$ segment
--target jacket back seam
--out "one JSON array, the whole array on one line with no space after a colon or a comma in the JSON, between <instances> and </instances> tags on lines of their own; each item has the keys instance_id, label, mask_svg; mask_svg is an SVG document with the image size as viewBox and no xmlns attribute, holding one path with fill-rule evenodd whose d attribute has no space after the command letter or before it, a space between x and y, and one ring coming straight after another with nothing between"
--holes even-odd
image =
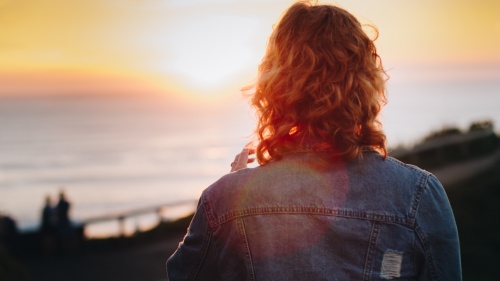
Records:
<instances>
[{"instance_id":1,"label":"jacket back seam","mask_svg":"<svg viewBox=\"0 0 500 281\"><path fill-rule=\"evenodd\" d=\"M375 221L385 223L390 223L399 224L412 229L414 225L414 221L406 217L395 216L358 211L335 209L320 209L304 207L261 207L257 208L252 208L239 210L229 213L223 214L209 223L215 229L222 225L237 218L264 215L275 215L279 214L283 215L288 214L299 214L310 215L327 216Z\"/></svg>"},{"instance_id":2,"label":"jacket back seam","mask_svg":"<svg viewBox=\"0 0 500 281\"><path fill-rule=\"evenodd\" d=\"M418 237L422 244L422 246L424 250L426 262L425 262L429 269L429 270L432 280L438 281L439 279L436 268L435 267L433 258L428 248L428 242L426 237L422 230L420 228L418 224L416 224L415 227L415 231Z\"/></svg>"},{"instance_id":3,"label":"jacket back seam","mask_svg":"<svg viewBox=\"0 0 500 281\"><path fill-rule=\"evenodd\" d=\"M248 275L249 273L249 278L247 278L251 281L255 281L255 275L254 271L253 266L252 256L250 252L250 249L247 237L244 223L243 218L239 218L236 222L237 227L240 238L243 244L244 257L247 270Z\"/></svg>"},{"instance_id":4,"label":"jacket back seam","mask_svg":"<svg viewBox=\"0 0 500 281\"><path fill-rule=\"evenodd\" d=\"M363 281L369 281L372 273L373 264L373 260L375 255L375 248L378 237L379 231L379 223L377 222L373 222L372 227L372 229L370 235L368 248L366 256L364 272L363 277Z\"/></svg>"},{"instance_id":5,"label":"jacket back seam","mask_svg":"<svg viewBox=\"0 0 500 281\"><path fill-rule=\"evenodd\" d=\"M212 236L210 229L207 229L206 233L207 234L203 236L202 249L199 254L197 260L197 268L194 272L193 270L190 280L196 280L202 266L203 261L204 262L206 254L208 251L209 246Z\"/></svg>"}]
</instances>

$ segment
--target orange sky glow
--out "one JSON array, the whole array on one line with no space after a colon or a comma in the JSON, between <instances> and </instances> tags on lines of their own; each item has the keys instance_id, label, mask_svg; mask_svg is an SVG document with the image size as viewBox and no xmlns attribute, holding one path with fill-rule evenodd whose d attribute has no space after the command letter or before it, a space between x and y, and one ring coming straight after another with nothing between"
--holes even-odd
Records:
<instances>
[{"instance_id":1,"label":"orange sky glow","mask_svg":"<svg viewBox=\"0 0 500 281\"><path fill-rule=\"evenodd\" d=\"M122 93L126 94L143 93L162 94L188 98L212 98L238 94L240 89L253 81L271 29L283 10L294 2L289 0L266 1L261 0L10 0L0 0L0 95L95 93ZM385 66L395 72L417 66L423 76L429 76L429 68L435 77L475 77L500 78L500 17L500 1L490 0L416 0L342 1L324 1L324 3L336 3L355 14L364 23L372 23L378 27L380 35L376 43ZM416 74L410 71L409 76Z\"/></svg>"}]
</instances>

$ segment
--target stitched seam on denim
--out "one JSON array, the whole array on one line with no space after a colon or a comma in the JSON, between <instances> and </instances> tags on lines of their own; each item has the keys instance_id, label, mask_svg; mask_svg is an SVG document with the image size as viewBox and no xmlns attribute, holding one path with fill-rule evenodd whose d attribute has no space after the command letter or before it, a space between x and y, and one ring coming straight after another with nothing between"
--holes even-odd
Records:
<instances>
[{"instance_id":1,"label":"stitched seam on denim","mask_svg":"<svg viewBox=\"0 0 500 281\"><path fill-rule=\"evenodd\" d=\"M428 249L428 241L425 235L416 222L415 227L415 231L417 235L422 243L424 250L426 259L426 263L429 268L430 273L433 280L438 280L439 278L435 267L433 258L429 250Z\"/></svg>"},{"instance_id":2,"label":"stitched seam on denim","mask_svg":"<svg viewBox=\"0 0 500 281\"><path fill-rule=\"evenodd\" d=\"M372 228L369 240L369 244L367 253L366 257L363 281L369 281L372 273L373 264L373 260L375 255L375 247L379 232L379 225L377 222L373 222Z\"/></svg>"},{"instance_id":3,"label":"stitched seam on denim","mask_svg":"<svg viewBox=\"0 0 500 281\"><path fill-rule=\"evenodd\" d=\"M412 224L413 226L415 223L416 213L417 213L420 202L421 199L426 188L427 181L429 177L429 173L425 176L421 177L419 184L418 182L417 190L413 199L411 203L411 205L409 217Z\"/></svg>"},{"instance_id":4,"label":"stitched seam on denim","mask_svg":"<svg viewBox=\"0 0 500 281\"><path fill-rule=\"evenodd\" d=\"M208 253L208 248L212 237L210 229L207 229L206 233L204 234L207 234L203 236L202 249L199 254L198 257L197 261L198 267L192 274L190 280L195 280L200 271L203 261L205 258L207 251Z\"/></svg>"},{"instance_id":5,"label":"stitched seam on denim","mask_svg":"<svg viewBox=\"0 0 500 281\"><path fill-rule=\"evenodd\" d=\"M274 206L272 207L258 207L238 210L219 215L214 226L212 227L217 227L227 222L236 218L246 216L281 214L298 214L321 215L349 218L362 219L387 223L393 223L400 224L405 226L412 227L413 223L408 218L404 217L395 216L358 211L312 207L302 206Z\"/></svg>"},{"instance_id":6,"label":"stitched seam on denim","mask_svg":"<svg viewBox=\"0 0 500 281\"><path fill-rule=\"evenodd\" d=\"M212 231L213 230L218 226L216 218L213 215L211 210L212 210L209 202L204 195L202 195L201 200L201 204L202 204L209 222L209 227Z\"/></svg>"},{"instance_id":7,"label":"stitched seam on denim","mask_svg":"<svg viewBox=\"0 0 500 281\"><path fill-rule=\"evenodd\" d=\"M430 174L428 174L427 177L423 177L419 187L419 189L416 195L414 207L414 213L409 215L413 215L414 223L414 228L423 246L426 258L426 262L429 268L431 275L434 280L438 280L438 276L436 268L431 254L428 249L428 241L424 232L420 228L416 220L416 214L418 210L421 198L422 198L424 193L427 188L427 181L429 180Z\"/></svg>"},{"instance_id":8,"label":"stitched seam on denim","mask_svg":"<svg viewBox=\"0 0 500 281\"><path fill-rule=\"evenodd\" d=\"M417 184L417 190L413 199L410 205L409 219L412 227L415 223L415 215L418 208L418 205L427 181L431 173L420 169L417 167L404 163L397 159L391 157L387 157L387 161L388 160L398 165L408 169L418 174L420 180Z\"/></svg>"},{"instance_id":9,"label":"stitched seam on denim","mask_svg":"<svg viewBox=\"0 0 500 281\"><path fill-rule=\"evenodd\" d=\"M249 275L249 280L255 280L255 276L253 268L253 264L250 252L250 248L248 242L245 228L243 218L240 218L236 221L239 232L240 239L242 240L243 244L244 255L247 271Z\"/></svg>"},{"instance_id":10,"label":"stitched seam on denim","mask_svg":"<svg viewBox=\"0 0 500 281\"><path fill-rule=\"evenodd\" d=\"M413 235L412 244L412 252L411 257L413 265L413 273L417 274L417 255L416 244L416 240L415 236L417 235Z\"/></svg>"}]
</instances>

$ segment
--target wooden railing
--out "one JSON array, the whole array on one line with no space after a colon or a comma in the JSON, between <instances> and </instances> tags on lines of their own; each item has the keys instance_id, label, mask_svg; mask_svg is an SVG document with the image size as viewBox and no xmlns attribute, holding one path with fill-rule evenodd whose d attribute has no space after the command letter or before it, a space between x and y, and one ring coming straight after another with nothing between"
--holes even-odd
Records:
<instances>
[{"instance_id":1,"label":"wooden railing","mask_svg":"<svg viewBox=\"0 0 500 281\"><path fill-rule=\"evenodd\" d=\"M123 212L119 212L97 216L88 218L80 222L81 226L84 228L89 225L99 223L117 221L119 226L119 235L124 236L126 232L125 229L125 220L134 217L149 214L157 214L159 221L163 221L163 216L166 211L166 209L176 207L189 205L193 205L193 212L197 202L196 200L185 200L169 203L153 206L131 210Z\"/></svg>"},{"instance_id":2,"label":"wooden railing","mask_svg":"<svg viewBox=\"0 0 500 281\"><path fill-rule=\"evenodd\" d=\"M463 134L453 135L441 137L423 142L411 148L403 148L394 150L389 153L392 156L410 164L414 164L422 168L429 169L433 169L450 165L480 157L484 157L492 154L500 149L500 138L491 128L479 131L475 131Z\"/></svg>"}]
</instances>

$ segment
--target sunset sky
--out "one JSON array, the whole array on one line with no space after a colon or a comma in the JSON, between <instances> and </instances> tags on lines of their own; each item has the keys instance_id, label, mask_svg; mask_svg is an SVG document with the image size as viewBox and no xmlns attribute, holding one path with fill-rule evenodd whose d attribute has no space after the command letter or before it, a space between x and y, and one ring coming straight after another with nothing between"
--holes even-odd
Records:
<instances>
[{"instance_id":1,"label":"sunset sky","mask_svg":"<svg viewBox=\"0 0 500 281\"><path fill-rule=\"evenodd\" d=\"M200 97L211 98L238 93L240 88L252 82L272 27L282 12L295 1L284 0L25 0L0 0L0 95L82 93L157 93L195 98ZM413 0L341 1L321 1L338 4L355 14L363 23L372 23L378 27L380 35L376 43L385 65L393 74L393 79L432 79L436 78L459 79L464 77L487 78L500 78L500 0Z\"/></svg>"}]
</instances>

